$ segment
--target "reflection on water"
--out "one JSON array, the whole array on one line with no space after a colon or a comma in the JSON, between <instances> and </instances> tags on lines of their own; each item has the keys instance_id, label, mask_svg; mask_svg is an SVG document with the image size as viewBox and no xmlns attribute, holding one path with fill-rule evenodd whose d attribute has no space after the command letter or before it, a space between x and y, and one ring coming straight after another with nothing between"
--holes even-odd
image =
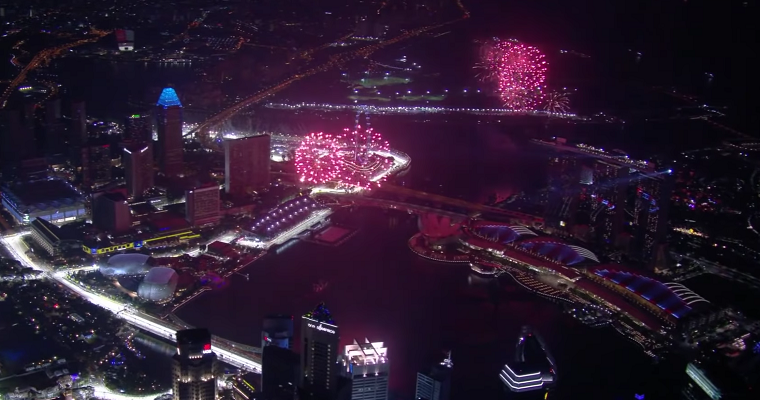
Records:
<instances>
[{"instance_id":1,"label":"reflection on water","mask_svg":"<svg viewBox=\"0 0 760 400\"><path fill-rule=\"evenodd\" d=\"M336 215L342 223L361 228L356 236L338 248L306 243L275 256L267 256L246 269L251 280L235 277L228 291L209 292L179 311L179 317L195 326L206 326L215 334L244 343L257 344L264 316L271 313L303 314L320 301L326 302L341 330L341 345L348 345L356 338L383 341L389 346L392 390L408 397L413 392L417 371L439 361L446 350L452 350L455 363L454 398L468 398L468 390L477 387L490 399L502 392L497 373L513 349L515 336L523 325L530 325L542 332L562 368L563 382L584 381L586 375L593 372L602 383L591 387L567 387L567 396L560 390L557 398L573 399L577 395L591 396L638 389L644 378L630 375L631 365L648 365L647 358L635 347L611 331L590 330L564 314L559 307L519 288L508 279L501 281L480 281L471 275L469 266L435 263L416 256L407 247L407 241L416 231L416 216L368 209ZM321 280L331 283L315 294L312 284ZM616 363L621 358L628 360L626 366ZM615 352L616 359L604 357ZM646 374L648 369L642 368L640 374Z\"/></svg>"}]
</instances>

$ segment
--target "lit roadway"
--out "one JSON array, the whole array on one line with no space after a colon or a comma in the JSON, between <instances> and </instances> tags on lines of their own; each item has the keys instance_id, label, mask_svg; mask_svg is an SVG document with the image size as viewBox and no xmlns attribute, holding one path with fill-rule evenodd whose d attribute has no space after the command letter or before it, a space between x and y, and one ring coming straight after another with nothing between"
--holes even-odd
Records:
<instances>
[{"instance_id":1,"label":"lit roadway","mask_svg":"<svg viewBox=\"0 0 760 400\"><path fill-rule=\"evenodd\" d=\"M756 277L734 269L700 258L699 259L679 254L676 254L681 257L690 260L703 267L705 272L720 276L731 281L742 283L760 291L760 280Z\"/></svg>"},{"instance_id":2,"label":"lit roadway","mask_svg":"<svg viewBox=\"0 0 760 400\"><path fill-rule=\"evenodd\" d=\"M93 304L99 306L112 312L117 316L130 324L168 340L175 340L176 331L183 328L174 324L159 319L133 309L128 305L91 291L78 284L67 279L67 271L54 272L48 265L34 263L26 254L25 245L21 239L22 234L16 234L2 238L2 243L13 256L26 267L42 271L49 277ZM259 373L261 369L260 356L249 351L250 347L241 345L218 337L212 337L212 349L222 361L242 369Z\"/></svg>"},{"instance_id":3,"label":"lit roadway","mask_svg":"<svg viewBox=\"0 0 760 400\"><path fill-rule=\"evenodd\" d=\"M6 107L9 98L15 88L25 80L28 73L41 65L46 64L53 58L57 57L65 51L77 46L87 43L96 41L111 32L109 31L100 31L93 28L91 30L94 37L89 38L50 48L45 49L36 54L32 59L21 71L7 87L0 97L0 110Z\"/></svg>"},{"instance_id":4,"label":"lit roadway","mask_svg":"<svg viewBox=\"0 0 760 400\"><path fill-rule=\"evenodd\" d=\"M327 62L295 74L268 88L260 90L247 98L212 116L204 122L186 134L187 137L202 132L227 120L246 108L267 98L286 88L292 84L302 79L343 65L349 61L367 57L378 50L452 23L468 18L469 14L459 0L457 4L463 11L463 16L458 19L438 24L431 25L408 31L391 39L350 51L332 55Z\"/></svg>"}]
</instances>

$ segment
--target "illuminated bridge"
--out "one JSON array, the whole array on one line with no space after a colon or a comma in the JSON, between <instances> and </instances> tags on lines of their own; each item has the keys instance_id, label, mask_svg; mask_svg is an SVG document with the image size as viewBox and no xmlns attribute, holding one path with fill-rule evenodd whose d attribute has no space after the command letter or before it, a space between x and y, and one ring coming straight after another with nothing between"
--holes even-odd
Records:
<instances>
[{"instance_id":1,"label":"illuminated bridge","mask_svg":"<svg viewBox=\"0 0 760 400\"><path fill-rule=\"evenodd\" d=\"M428 208L439 210L441 209L458 210L460 214L487 214L492 216L506 218L511 224L529 226L539 228L543 227L544 222L543 218L524 213L502 209L435 194L415 190L385 183L381 186L369 194L373 196L376 191L380 197L386 194L393 195L394 200L402 203L418 205L413 202L415 200L424 202Z\"/></svg>"},{"instance_id":2,"label":"illuminated bridge","mask_svg":"<svg viewBox=\"0 0 760 400\"><path fill-rule=\"evenodd\" d=\"M366 58L373 53L386 47L414 37L424 33L468 18L469 14L463 12L462 17L449 21L406 31L400 35L384 41L345 52L331 55L326 62L303 70L267 88L262 89L239 102L217 113L186 134L187 137L199 133L202 140L207 140L207 133L210 128L217 126L253 104L258 103L288 87L292 84L303 79L341 66L352 60ZM314 51L307 51L303 53L308 59ZM315 51L326 47L323 45L313 49Z\"/></svg>"}]
</instances>

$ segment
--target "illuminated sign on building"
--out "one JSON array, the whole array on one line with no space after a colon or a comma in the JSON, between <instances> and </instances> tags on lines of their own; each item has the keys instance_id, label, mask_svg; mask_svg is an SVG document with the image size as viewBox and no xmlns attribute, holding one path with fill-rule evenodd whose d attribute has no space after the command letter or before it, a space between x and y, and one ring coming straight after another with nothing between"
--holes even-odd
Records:
<instances>
[{"instance_id":1,"label":"illuminated sign on building","mask_svg":"<svg viewBox=\"0 0 760 400\"><path fill-rule=\"evenodd\" d=\"M100 248L93 248L83 245L82 248L85 253L93 255L99 255L133 248L138 249L142 247L147 243L176 237L180 240L188 240L200 237L200 235L195 233L192 231L183 231L183 232L159 236L154 238L143 240L137 240L133 242Z\"/></svg>"},{"instance_id":2,"label":"illuminated sign on building","mask_svg":"<svg viewBox=\"0 0 760 400\"><path fill-rule=\"evenodd\" d=\"M211 354L212 352L211 348L211 344L209 343L205 344L204 344L202 353L205 354Z\"/></svg>"},{"instance_id":3,"label":"illuminated sign on building","mask_svg":"<svg viewBox=\"0 0 760 400\"><path fill-rule=\"evenodd\" d=\"M310 328L314 328L319 331L328 332L326 333L334 334L336 333L335 330L327 328L321 323L318 325L317 325L309 323L306 325Z\"/></svg>"}]
</instances>

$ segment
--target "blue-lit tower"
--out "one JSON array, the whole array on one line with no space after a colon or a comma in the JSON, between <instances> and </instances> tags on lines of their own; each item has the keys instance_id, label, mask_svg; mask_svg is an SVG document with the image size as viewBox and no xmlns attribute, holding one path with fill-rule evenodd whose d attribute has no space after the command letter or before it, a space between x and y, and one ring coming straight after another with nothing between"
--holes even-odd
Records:
<instances>
[{"instance_id":1,"label":"blue-lit tower","mask_svg":"<svg viewBox=\"0 0 760 400\"><path fill-rule=\"evenodd\" d=\"M156 110L156 114L158 141L156 148L156 155L158 159L159 172L168 177L172 177L181 175L183 171L183 149L182 128L183 124L182 109L182 105L177 94L173 88L164 88L158 100Z\"/></svg>"}]
</instances>

